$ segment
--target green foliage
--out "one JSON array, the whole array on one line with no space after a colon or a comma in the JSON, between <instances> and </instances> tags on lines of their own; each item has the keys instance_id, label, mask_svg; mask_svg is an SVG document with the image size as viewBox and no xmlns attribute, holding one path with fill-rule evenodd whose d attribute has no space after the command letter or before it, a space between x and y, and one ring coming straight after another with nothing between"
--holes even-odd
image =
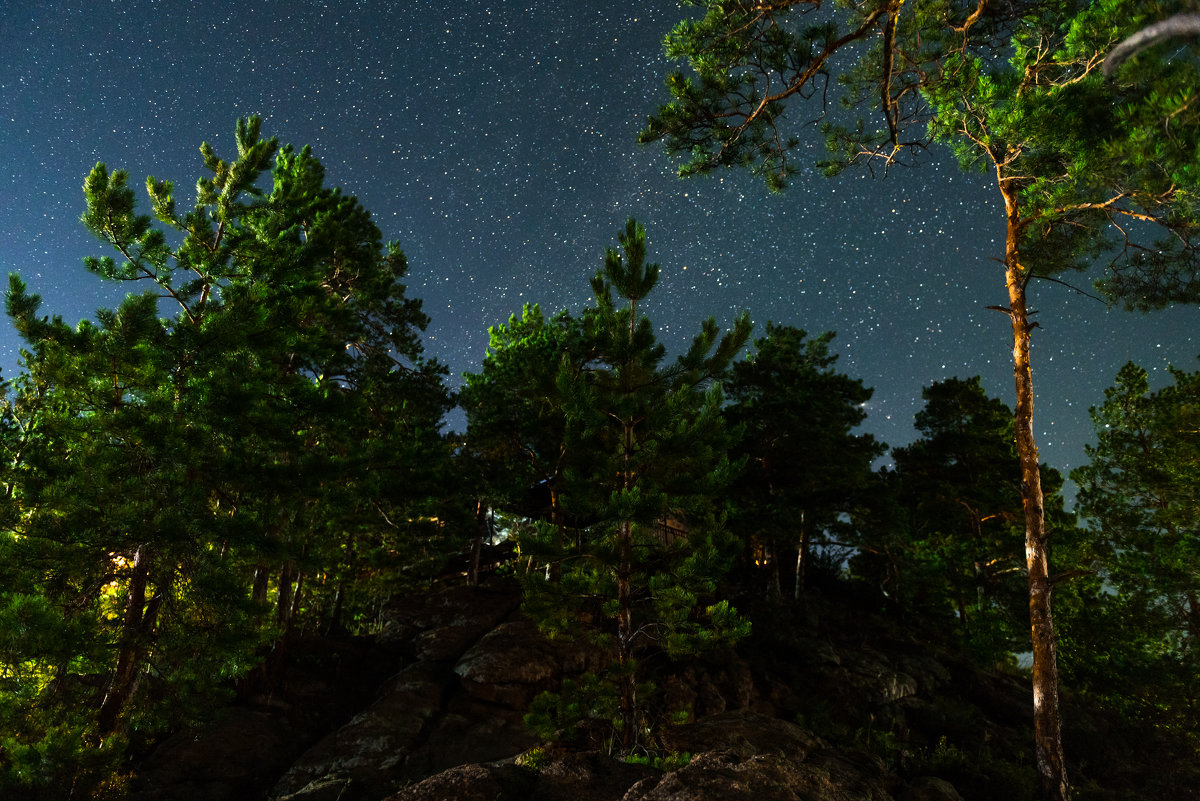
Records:
<instances>
[{"instance_id":1,"label":"green foliage","mask_svg":"<svg viewBox=\"0 0 1200 801\"><path fill-rule=\"evenodd\" d=\"M648 766L664 772L671 772L679 769L690 763L693 755L689 752L670 751L660 756L648 752L644 754L630 754L625 757L626 764L635 764Z\"/></svg>"},{"instance_id":2,"label":"green foliage","mask_svg":"<svg viewBox=\"0 0 1200 801\"><path fill-rule=\"evenodd\" d=\"M871 482L871 464L885 449L870 435L853 433L866 417L865 407L874 391L834 369L837 357L830 352L832 332L808 340L803 330L768 323L765 337L756 340L752 356L733 365L726 415L731 423L743 432L735 453L746 462L731 494L735 500L730 526L749 547L756 544L769 568L768 588L779 593L780 565L795 563L794 554L801 553L801 569L807 567L812 549L840 536L862 502ZM796 581L797 590L803 586L803 574Z\"/></svg>"},{"instance_id":3,"label":"green foliage","mask_svg":"<svg viewBox=\"0 0 1200 801\"><path fill-rule=\"evenodd\" d=\"M1015 801L1031 801L1036 797L1034 775L1027 767L1014 764L994 756L986 746L971 752L965 751L942 737L933 748L919 751L915 756L909 770L915 775L933 775L947 780L968 797L987 797L1011 799Z\"/></svg>"},{"instance_id":4,"label":"green foliage","mask_svg":"<svg viewBox=\"0 0 1200 801\"><path fill-rule=\"evenodd\" d=\"M24 342L24 373L7 387L0 436L6 456L2 481L9 502L0 535L5 593L0 606L6 632L0 645L0 706L5 720L41 721L22 731L22 760L57 766L59 717L74 708L86 750L128 735L143 742L161 730L202 716L219 688L255 664L260 646L301 627L339 627L404 584L404 571L444 550L444 531L427 531L440 509L429 501L448 474L450 450L437 430L449 403L442 366L423 357L419 334L428 321L403 284L407 263L354 198L324 185L324 170L311 153L260 138L260 119L248 118L236 126L237 157L227 163L202 144L204 168L193 209L180 214L170 182L146 180L154 217L138 214L126 172L97 164L86 179L84 225L118 255L86 259L85 266L107 280L138 282L153 288L74 326L41 314L42 300L12 275L5 306ZM30 774L50 788L60 779L40 769Z\"/></svg>"},{"instance_id":5,"label":"green foliage","mask_svg":"<svg viewBox=\"0 0 1200 801\"><path fill-rule=\"evenodd\" d=\"M564 679L559 692L544 692L534 699L524 719L525 723L537 736L547 741L573 741L598 722L607 722L613 727L601 733L611 741L613 731L618 724L618 689L612 681L588 672L577 680Z\"/></svg>"},{"instance_id":6,"label":"green foliage","mask_svg":"<svg viewBox=\"0 0 1200 801\"><path fill-rule=\"evenodd\" d=\"M882 477L887 496L875 502L876 517L853 564L855 572L879 583L895 605L907 613L952 620L964 644L982 664L1002 664L1028 647L1026 576L1024 570L1024 520L1011 412L1003 403L986 395L978 378L939 381L922 391L926 403L914 421L922 437L911 445L892 450L895 467ZM1043 464L1044 504L1056 545L1067 559L1068 549L1078 538L1073 516L1064 511L1059 473Z\"/></svg>"},{"instance_id":7,"label":"green foliage","mask_svg":"<svg viewBox=\"0 0 1200 801\"><path fill-rule=\"evenodd\" d=\"M514 763L518 766L535 773L540 773L544 767L548 764L550 757L546 748L539 746L528 750L517 757Z\"/></svg>"},{"instance_id":8,"label":"green foliage","mask_svg":"<svg viewBox=\"0 0 1200 801\"><path fill-rule=\"evenodd\" d=\"M1151 392L1146 370L1129 363L1120 370L1102 405L1091 410L1098 443L1086 448L1091 462L1071 473L1080 488L1079 507L1092 524L1088 553L1100 567L1099 577L1078 589L1064 638L1064 661L1081 686L1111 707L1121 709L1126 719L1175 737L1178 744L1198 742L1195 677L1200 669L1200 649L1196 645L1200 622L1196 577L1200 570L1200 547L1195 536L1200 524L1194 493L1200 477L1200 374L1172 370L1173 383Z\"/></svg>"},{"instance_id":9,"label":"green foliage","mask_svg":"<svg viewBox=\"0 0 1200 801\"><path fill-rule=\"evenodd\" d=\"M568 341L550 339L557 367L552 387L545 366L520 366L517 381L497 380L492 388L516 387L506 394L516 409L498 416L517 415L532 400L550 417L546 450L555 457L553 470L538 472L560 502L550 523L527 527L520 535L521 547L548 568L525 574L525 610L549 635L581 637L610 651L615 665L602 681L616 688L618 702L616 719L621 748L627 752L643 737L644 691L639 690L638 654L655 647L674 657L730 643L749 629L728 603L714 598L718 580L728 568L731 550L721 526L720 494L735 470L727 454L732 441L721 411L720 380L749 335L750 322L744 314L724 336L710 319L687 351L670 366L640 303L658 283L659 267L646 261L645 231L631 219L619 239L621 250L608 249L603 268L591 280L596 306L585 310L576 329L564 315L554 330L571 335ZM544 703L535 719L542 728L562 726L576 714L593 715L591 696L581 705L572 705L573 687L561 692L555 718ZM537 311L527 309L521 321L511 320L507 331L492 330L496 339L522 328L536 334L544 329ZM564 536L563 513L588 523L573 539ZM526 337L515 353L531 355L537 339ZM681 533L676 539L666 535L668 521Z\"/></svg>"}]
</instances>

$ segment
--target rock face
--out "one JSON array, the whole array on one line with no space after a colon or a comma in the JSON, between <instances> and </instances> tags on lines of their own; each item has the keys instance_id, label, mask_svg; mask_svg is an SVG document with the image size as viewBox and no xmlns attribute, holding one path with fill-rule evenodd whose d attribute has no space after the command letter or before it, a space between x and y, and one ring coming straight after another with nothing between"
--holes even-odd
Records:
<instances>
[{"instance_id":1,"label":"rock face","mask_svg":"<svg viewBox=\"0 0 1200 801\"><path fill-rule=\"evenodd\" d=\"M451 587L392 605L374 642L349 648L323 675L291 670L282 682L287 691L226 710L208 727L171 737L139 768L132 801L429 801L445 799L515 801L963 801L957 788L965 749L938 749L950 736L956 742L1008 749L1030 717L1024 688L1007 678L936 657L916 643L863 638L853 618L822 626L773 614L774 629L759 629L737 652L677 665L662 660L654 677L665 709L689 722L663 731L656 752L687 763L671 772L616 760L600 752L542 748L521 721L536 694L557 687L564 677L605 668L606 654L547 641L519 612L516 586L502 583L483 588ZM976 798L980 780L972 776L968 797ZM932 756L936 750L950 766L941 771Z\"/></svg>"},{"instance_id":2,"label":"rock face","mask_svg":"<svg viewBox=\"0 0 1200 801\"><path fill-rule=\"evenodd\" d=\"M387 801L421 801L450 798L555 801L893 801L887 786L897 781L888 775L878 760L864 754L844 753L833 749L808 732L791 723L759 715L730 713L711 717L672 731L671 745L700 750L686 766L667 774L645 766L623 764L596 753L558 755L536 771L514 772L511 764L461 766L425 780L390 797Z\"/></svg>"},{"instance_id":3,"label":"rock face","mask_svg":"<svg viewBox=\"0 0 1200 801\"><path fill-rule=\"evenodd\" d=\"M503 676L498 671L515 663L507 657L504 632L522 624L505 621L515 613L519 601L512 587L498 589L455 587L391 608L380 638L383 644L405 655L408 664L381 686L375 699L366 709L301 755L272 788L268 798L284 801L320 801L336 788L340 801L381 798L408 782L460 764L510 757L533 745L535 740L522 724L523 709L535 687L551 678L539 671ZM527 625L522 634L536 638L536 631ZM494 658L485 641L498 644ZM488 676L505 679L504 683L489 683Z\"/></svg>"}]
</instances>

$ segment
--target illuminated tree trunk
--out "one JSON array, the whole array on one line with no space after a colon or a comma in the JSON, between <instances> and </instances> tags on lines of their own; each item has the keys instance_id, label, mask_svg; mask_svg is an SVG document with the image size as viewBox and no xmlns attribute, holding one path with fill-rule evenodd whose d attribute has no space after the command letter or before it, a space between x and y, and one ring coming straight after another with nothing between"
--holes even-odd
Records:
<instances>
[{"instance_id":1,"label":"illuminated tree trunk","mask_svg":"<svg viewBox=\"0 0 1200 801\"><path fill-rule=\"evenodd\" d=\"M1014 420L1016 445L1021 471L1021 489L1026 528L1026 551L1033 658L1032 671L1036 760L1043 801L1066 801L1069 795L1061 736L1056 645L1051 609L1052 585L1049 576L1043 501L1038 451L1033 432L1033 388L1030 358L1030 325L1025 292L1027 276L1019 262L1019 238L1021 227L1016 186L1012 178L1003 178L998 167L999 182L1007 213L1006 238L1006 281L1013 334L1013 357L1016 400Z\"/></svg>"},{"instance_id":2,"label":"illuminated tree trunk","mask_svg":"<svg viewBox=\"0 0 1200 801\"><path fill-rule=\"evenodd\" d=\"M113 676L97 716L97 729L102 737L116 731L119 718L127 703L136 690L140 675L146 637L154 627L163 599L162 592L156 593L147 605L146 598L149 581L150 558L147 545L141 544L135 551L129 583L129 593L123 618L116 665Z\"/></svg>"},{"instance_id":3,"label":"illuminated tree trunk","mask_svg":"<svg viewBox=\"0 0 1200 801\"><path fill-rule=\"evenodd\" d=\"M811 528L808 522L805 510L800 510L800 539L795 570L795 578L793 598L798 601L804 593L806 586L806 576L808 557L811 541Z\"/></svg>"}]
</instances>

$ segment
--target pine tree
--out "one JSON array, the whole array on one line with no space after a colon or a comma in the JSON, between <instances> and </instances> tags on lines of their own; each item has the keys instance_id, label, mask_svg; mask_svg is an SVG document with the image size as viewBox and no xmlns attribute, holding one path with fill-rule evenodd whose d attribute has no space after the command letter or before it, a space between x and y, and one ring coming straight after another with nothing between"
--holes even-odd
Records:
<instances>
[{"instance_id":1,"label":"pine tree","mask_svg":"<svg viewBox=\"0 0 1200 801\"><path fill-rule=\"evenodd\" d=\"M560 575L561 564L554 552L562 553L567 541L567 522L563 501L566 472L574 453L567 435L565 388L577 381L584 364L591 358L580 322L564 311L547 320L537 305L526 305L519 318L513 314L506 324L489 328L489 348L479 374L465 374L465 386L458 399L467 416L466 450L476 465L486 502L535 516L544 510L529 508L530 502L547 504L552 543L552 551L533 555L549 558L552 576Z\"/></svg>"},{"instance_id":2,"label":"pine tree","mask_svg":"<svg viewBox=\"0 0 1200 801\"><path fill-rule=\"evenodd\" d=\"M826 113L824 84L836 74L845 107L872 109L877 126L860 119L822 121L835 155L825 166L835 172L854 162L883 169L918 156L934 140L948 144L965 167L993 172L1003 205L1006 232L1003 264L1007 303L990 306L1010 317L1013 338L1016 434L1026 527L1027 572L1034 654L1035 737L1042 798L1060 800L1070 795L1061 743L1047 530L1037 448L1033 432L1033 390L1030 342L1033 329L1027 295L1031 281L1090 266L1104 255L1109 269L1102 288L1132 305L1147 308L1195 296L1197 213L1197 111L1190 98L1197 80L1195 63L1181 59L1153 70L1130 62L1107 83L1099 70L1110 47L1124 35L1174 10L1173 4L1070 0L1031 4L874 1L827 11L819 3L798 0L773 4L707 2L701 19L682 22L665 40L668 56L689 61L695 80L674 72L667 81L673 100L650 119L641 141L665 141L668 151L688 154L680 173L701 173L725 166L744 166L763 176L771 189L782 189L796 168L792 162L799 126ZM820 107L788 116L808 101Z\"/></svg>"},{"instance_id":3,"label":"pine tree","mask_svg":"<svg viewBox=\"0 0 1200 801\"><path fill-rule=\"evenodd\" d=\"M296 151L260 137L260 119L238 121L236 160L225 162L206 144L200 148L208 176L198 182L195 208L180 215L170 183L146 180L156 220L137 214L126 172L98 164L86 179L84 225L118 255L84 260L102 278L151 287L74 328L40 313L41 299L12 277L6 307L25 343L24 370L9 395L6 488L21 513L10 517L3 544L14 571L41 588L39 603L79 635L71 659L59 662L27 700L36 707L57 704L74 673L103 674L107 686L96 699L81 699L87 742L111 741L195 715L194 699L250 667L257 644L336 616L343 590L367 554L389 554L391 575L430 543L414 542L432 477L450 454L438 430L449 401L441 366L423 356L419 336L428 321L402 282L408 265L396 245L384 245L379 230L356 200L324 185L324 171L308 149ZM271 189L261 189L260 178L270 169ZM152 702L150 690L170 702Z\"/></svg>"},{"instance_id":4,"label":"pine tree","mask_svg":"<svg viewBox=\"0 0 1200 801\"><path fill-rule=\"evenodd\" d=\"M720 379L748 338L751 324L745 314L723 336L712 319L707 321L687 352L670 365L664 364L666 354L640 304L658 283L659 265L647 262L645 230L631 219L619 239L621 250L608 249L603 267L591 280L596 304L581 317L589 360L577 374L560 370L557 380L566 399L568 439L586 455L576 460L566 480L567 506L592 521L564 568L558 587L534 574L527 587L528 607L550 633L564 633L579 626L578 604L598 605L602 622L592 633L614 657L615 720L620 748L628 753L643 737L645 700L639 696L638 654L653 646L674 657L737 640L748 628L724 599L710 604L722 568L720 511L715 504L732 473L727 451L732 442L721 413ZM685 525L687 536L674 540L660 529L668 517Z\"/></svg>"},{"instance_id":5,"label":"pine tree","mask_svg":"<svg viewBox=\"0 0 1200 801\"><path fill-rule=\"evenodd\" d=\"M871 480L871 464L885 449L871 435L851 433L866 419L865 407L873 392L860 382L832 369L837 357L830 353L831 331L809 340L801 329L768 323L765 336L755 341L752 356L733 365L726 413L731 424L744 429L736 453L747 462L735 485L735 511L730 525L746 539L757 539L770 566L769 585L773 594L779 593L781 555L795 552L794 597L801 597L812 549L856 507Z\"/></svg>"},{"instance_id":6,"label":"pine tree","mask_svg":"<svg viewBox=\"0 0 1200 801\"><path fill-rule=\"evenodd\" d=\"M1086 447L1091 462L1071 473L1080 488L1079 509L1092 521L1092 550L1102 566L1101 577L1106 583L1109 603L1120 604L1129 619L1138 621L1140 645L1147 653L1157 654L1158 670L1164 672L1163 690L1172 696L1173 718L1193 721L1199 699L1194 680L1200 664L1200 591L1195 580L1200 568L1200 515L1195 500L1200 471L1200 374L1172 370L1173 383L1151 392L1146 370L1130 363L1120 370L1102 405L1091 410L1098 443Z\"/></svg>"},{"instance_id":7,"label":"pine tree","mask_svg":"<svg viewBox=\"0 0 1200 801\"><path fill-rule=\"evenodd\" d=\"M902 512L901 523L883 535L891 540L887 549L897 563L895 574L906 573L897 599L911 604L919 592L927 614L954 613L955 625L965 643L984 663L1004 663L1014 654L1028 650L1028 626L1021 624L1028 598L1024 590L1023 516L1020 488L1015 479L1017 462L1010 408L985 393L978 378L941 380L922 391L926 405L917 415L915 425L922 438L892 452L894 467L892 488ZM1074 520L1064 509L1061 477L1054 469L1041 465L1047 513L1057 532L1057 541L1065 548L1074 539Z\"/></svg>"}]
</instances>

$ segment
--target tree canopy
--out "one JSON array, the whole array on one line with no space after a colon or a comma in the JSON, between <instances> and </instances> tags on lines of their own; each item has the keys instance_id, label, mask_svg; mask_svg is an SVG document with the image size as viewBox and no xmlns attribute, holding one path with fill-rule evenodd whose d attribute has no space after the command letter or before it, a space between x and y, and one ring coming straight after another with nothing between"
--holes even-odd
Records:
<instances>
[{"instance_id":1,"label":"tree canopy","mask_svg":"<svg viewBox=\"0 0 1200 801\"><path fill-rule=\"evenodd\" d=\"M433 543L419 522L440 463L449 456L438 427L449 402L440 364L423 356L419 334L427 323L419 302L405 295L406 261L397 246L383 244L379 230L355 199L325 186L322 167L312 154L260 138L257 117L237 122L237 158L226 162L201 145L207 175L198 181L195 207L180 215L170 183L149 178L146 186L157 222L137 212L127 173L98 164L86 179L84 225L118 254L86 259L85 266L105 279L149 287L74 327L41 313L42 300L14 275L9 281L7 312L27 345L21 355L26 372L12 383L6 405L4 487L11 506L1 544L7 580L2 615L38 614L42 630L60 632L54 648L18 639L5 652L5 673L21 686L4 712L12 738L33 748L69 730L77 746L146 736L190 717L204 694L248 670L258 646L284 637L295 628L340 626L364 608L363 573L379 569L379 554L405 551L408 566ZM103 690L93 694L78 682L81 675L102 677ZM67 761L64 780L78 781ZM270 189L259 186L269 168Z\"/></svg>"}]
</instances>

